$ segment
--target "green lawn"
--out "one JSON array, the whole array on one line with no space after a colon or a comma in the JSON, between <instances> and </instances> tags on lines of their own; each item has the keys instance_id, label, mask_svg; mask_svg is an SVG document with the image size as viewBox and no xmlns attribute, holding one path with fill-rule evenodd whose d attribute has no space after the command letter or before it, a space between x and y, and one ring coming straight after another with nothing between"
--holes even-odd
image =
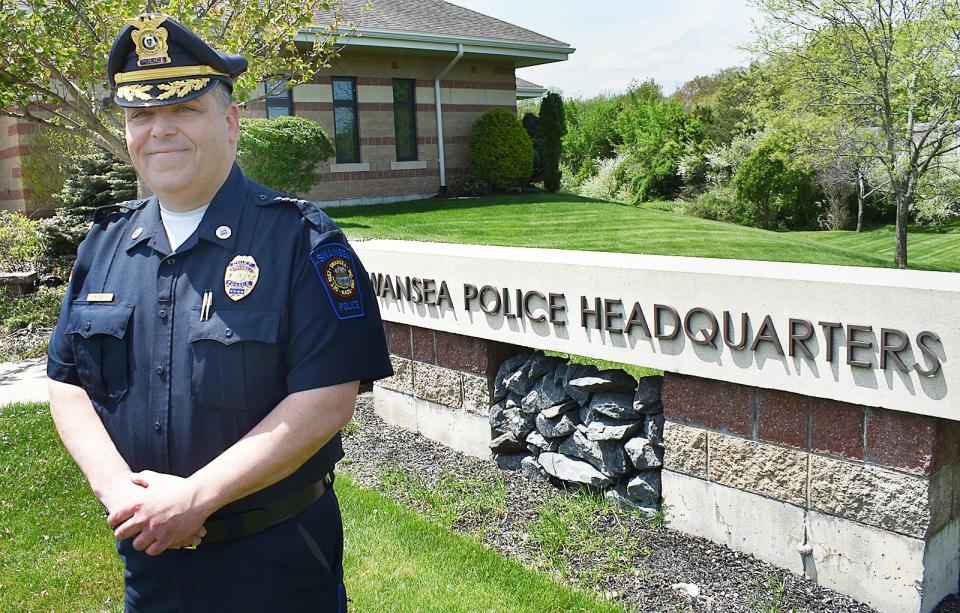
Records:
<instances>
[{"instance_id":1,"label":"green lawn","mask_svg":"<svg viewBox=\"0 0 960 613\"><path fill-rule=\"evenodd\" d=\"M0 408L0 611L122 611L122 571L102 509L58 441L46 404L15 404ZM545 575L530 570L405 509L376 492L359 488L345 474L337 479L337 490L344 510L346 539L345 568L353 612L465 612L483 611L524 612L595 611L612 613L623 609L560 586Z\"/></svg>"},{"instance_id":2,"label":"green lawn","mask_svg":"<svg viewBox=\"0 0 960 613\"><path fill-rule=\"evenodd\" d=\"M892 266L893 235L884 228L859 234L846 232L774 232L705 220L658 210L555 194L518 194L465 200L433 199L410 203L332 209L328 211L350 237L396 239L555 248L599 251L885 267ZM953 271L960 270L960 247L957 235L911 233L909 240L911 267Z\"/></svg>"}]
</instances>

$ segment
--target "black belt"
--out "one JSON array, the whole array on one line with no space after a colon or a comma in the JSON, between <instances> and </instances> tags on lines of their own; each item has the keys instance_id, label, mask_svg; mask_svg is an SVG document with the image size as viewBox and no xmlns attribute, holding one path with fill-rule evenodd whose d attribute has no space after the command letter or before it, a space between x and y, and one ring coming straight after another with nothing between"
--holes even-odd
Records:
<instances>
[{"instance_id":1,"label":"black belt","mask_svg":"<svg viewBox=\"0 0 960 613\"><path fill-rule=\"evenodd\" d=\"M207 534L201 539L201 544L215 543L258 533L273 525L298 514L319 499L333 482L333 473L331 472L318 481L286 497L262 507L209 520L204 525Z\"/></svg>"}]
</instances>

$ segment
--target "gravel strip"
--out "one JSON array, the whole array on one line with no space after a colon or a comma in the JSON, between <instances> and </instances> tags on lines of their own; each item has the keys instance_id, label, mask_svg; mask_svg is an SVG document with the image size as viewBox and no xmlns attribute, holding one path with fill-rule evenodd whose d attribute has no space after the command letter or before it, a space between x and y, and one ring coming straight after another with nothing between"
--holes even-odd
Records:
<instances>
[{"instance_id":1,"label":"gravel strip","mask_svg":"<svg viewBox=\"0 0 960 613\"><path fill-rule=\"evenodd\" d=\"M773 566L715 543L663 528L652 528L640 517L609 508L599 514L588 530L599 535L604 547L591 553L575 553L569 564L569 580L581 589L591 590L621 603L627 612L696 611L752 612L757 611L869 612L875 609ZM343 438L347 458L340 467L362 485L379 489L384 472L398 470L431 486L448 477L493 483L506 482L505 514L467 514L454 521L453 529L472 536L503 555L510 556L533 568L550 569L541 547L527 534L526 526L538 517L537 508L562 495L555 486L530 482L517 472L499 470L494 461L470 457L404 429L383 422L372 411L372 393L361 393L353 426ZM418 502L391 488L387 493L406 505L418 506ZM955 601L941 605L940 613L956 612ZM693 584L687 593L676 584ZM611 563L610 552L618 553Z\"/></svg>"}]
</instances>

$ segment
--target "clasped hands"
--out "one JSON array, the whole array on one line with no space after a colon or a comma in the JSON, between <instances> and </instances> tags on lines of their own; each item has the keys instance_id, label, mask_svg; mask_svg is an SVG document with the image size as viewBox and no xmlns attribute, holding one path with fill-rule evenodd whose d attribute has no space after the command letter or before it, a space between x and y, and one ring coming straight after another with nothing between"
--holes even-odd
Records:
<instances>
[{"instance_id":1,"label":"clasped hands","mask_svg":"<svg viewBox=\"0 0 960 613\"><path fill-rule=\"evenodd\" d=\"M109 513L107 520L117 540L121 540L133 537L133 547L155 557L165 550L196 546L207 532L203 526L210 512L201 508L197 501L196 484L189 479L150 471L143 471L138 473L129 473L126 482L118 481L103 501Z\"/></svg>"}]
</instances>

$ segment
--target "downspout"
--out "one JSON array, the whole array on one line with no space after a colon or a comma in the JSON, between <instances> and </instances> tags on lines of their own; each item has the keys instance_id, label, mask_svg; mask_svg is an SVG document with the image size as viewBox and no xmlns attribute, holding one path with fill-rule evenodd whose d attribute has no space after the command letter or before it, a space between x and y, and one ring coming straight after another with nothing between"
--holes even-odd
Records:
<instances>
[{"instance_id":1,"label":"downspout","mask_svg":"<svg viewBox=\"0 0 960 613\"><path fill-rule=\"evenodd\" d=\"M447 75L461 59L464 53L464 47L462 43L458 43L458 51L456 56L452 60L434 79L435 111L437 127L438 155L439 162L440 194L446 194L447 189L445 159L445 150L443 132L442 113L442 109L440 89L440 80Z\"/></svg>"}]
</instances>

